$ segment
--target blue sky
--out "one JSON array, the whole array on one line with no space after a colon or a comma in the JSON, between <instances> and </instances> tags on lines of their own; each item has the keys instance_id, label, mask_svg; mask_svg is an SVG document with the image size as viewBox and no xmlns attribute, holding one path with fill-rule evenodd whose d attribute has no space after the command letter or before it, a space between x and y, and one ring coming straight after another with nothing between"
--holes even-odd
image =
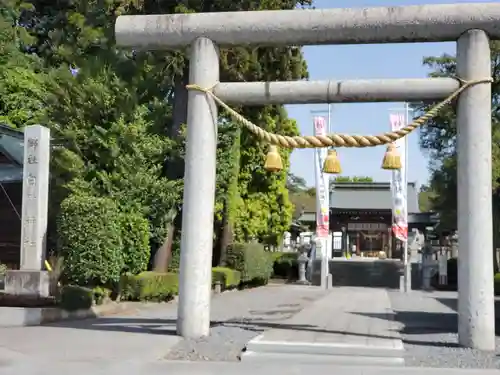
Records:
<instances>
[{"instance_id":1,"label":"blue sky","mask_svg":"<svg viewBox=\"0 0 500 375\"><path fill-rule=\"evenodd\" d=\"M422 66L422 57L440 55L444 53L455 54L455 43L416 43L411 44L360 45L340 46L318 46L304 47L304 54L307 61L311 80L342 79L396 78L417 78L426 77L428 70ZM367 103L363 104L332 104L332 131L342 133L373 134L389 130L389 113L392 108L401 108L404 103ZM377 181L389 181L391 173L380 168L385 148L379 147L366 149L338 149L344 176L371 176ZM495 2L499 1L423 0L317 0L313 2L317 8L394 6L439 3L450 3ZM427 167L428 159L419 149L417 131L409 136L409 181L414 181L420 184L427 182L429 176ZM292 173L304 177L310 186L314 186L313 150L297 150L292 153L291 164ZM312 110L327 110L327 105L291 105L287 107L290 117L297 120L302 134L312 134Z\"/></svg>"}]
</instances>

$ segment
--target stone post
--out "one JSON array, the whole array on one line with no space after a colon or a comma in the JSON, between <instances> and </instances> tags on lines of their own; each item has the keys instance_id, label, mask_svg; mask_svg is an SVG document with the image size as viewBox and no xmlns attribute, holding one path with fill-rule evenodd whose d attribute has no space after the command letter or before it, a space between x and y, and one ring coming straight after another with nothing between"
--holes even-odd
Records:
<instances>
[{"instance_id":1,"label":"stone post","mask_svg":"<svg viewBox=\"0 0 500 375\"><path fill-rule=\"evenodd\" d=\"M458 198L458 266L458 285L459 343L464 346L482 350L495 350L495 322L493 276L493 259L492 186L491 84L483 83L470 88L461 94L458 100L457 118ZM457 41L457 75L463 79L468 80L491 78L491 65L489 39L484 30L467 30Z\"/></svg>"},{"instance_id":2,"label":"stone post","mask_svg":"<svg viewBox=\"0 0 500 375\"><path fill-rule=\"evenodd\" d=\"M188 93L187 134L185 166L181 248L177 332L185 338L197 338L208 335L210 326L211 270L213 239L213 229L216 169L217 121L217 106L205 93L193 90ZM203 87L211 87L219 81L219 59L217 47L209 39L201 37L192 42L190 61L190 83L195 83Z\"/></svg>"},{"instance_id":3,"label":"stone post","mask_svg":"<svg viewBox=\"0 0 500 375\"><path fill-rule=\"evenodd\" d=\"M11 270L6 273L5 286L6 293L20 295L49 296L49 277L47 272L41 270L45 259L46 245L47 225L50 149L50 132L48 128L38 125L25 127L24 134L24 152L21 239L20 244L20 270Z\"/></svg>"}]
</instances>

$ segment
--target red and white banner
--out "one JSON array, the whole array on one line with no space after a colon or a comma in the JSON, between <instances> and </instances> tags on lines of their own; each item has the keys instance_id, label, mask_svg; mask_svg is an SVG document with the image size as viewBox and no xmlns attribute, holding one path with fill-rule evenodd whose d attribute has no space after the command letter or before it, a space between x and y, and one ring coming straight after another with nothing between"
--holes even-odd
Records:
<instances>
[{"instance_id":1,"label":"red and white banner","mask_svg":"<svg viewBox=\"0 0 500 375\"><path fill-rule=\"evenodd\" d=\"M315 171L317 204L316 215L316 234L318 238L328 238L329 234L329 176L325 173L323 173L322 168L327 155L327 148L315 148ZM314 132L316 136L327 135L327 127L325 118L319 116L313 118L314 124Z\"/></svg>"},{"instance_id":2,"label":"red and white banner","mask_svg":"<svg viewBox=\"0 0 500 375\"><path fill-rule=\"evenodd\" d=\"M405 163L406 155L406 142L404 138L402 138L395 142L395 146L398 148L401 158L402 169L392 171L391 187L393 204L392 206L393 214L393 222L392 226L393 232L397 239L398 239L406 243L408 236L407 193L407 183ZM390 125L392 131L398 130L406 126L405 121L405 116L402 114L390 114Z\"/></svg>"}]
</instances>

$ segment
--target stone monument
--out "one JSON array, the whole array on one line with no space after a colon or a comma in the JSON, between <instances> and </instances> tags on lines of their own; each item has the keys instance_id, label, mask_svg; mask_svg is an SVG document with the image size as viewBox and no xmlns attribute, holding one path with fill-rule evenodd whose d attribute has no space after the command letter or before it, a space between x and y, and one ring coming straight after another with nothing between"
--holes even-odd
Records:
<instances>
[{"instance_id":1,"label":"stone monument","mask_svg":"<svg viewBox=\"0 0 500 375\"><path fill-rule=\"evenodd\" d=\"M20 248L20 270L7 270L5 278L5 292L14 295L24 295L45 297L49 295L49 274L41 269L45 259L47 226L50 147L50 132L48 128L38 125L34 125L24 128L24 155L23 178L22 213L22 222Z\"/></svg>"}]
</instances>

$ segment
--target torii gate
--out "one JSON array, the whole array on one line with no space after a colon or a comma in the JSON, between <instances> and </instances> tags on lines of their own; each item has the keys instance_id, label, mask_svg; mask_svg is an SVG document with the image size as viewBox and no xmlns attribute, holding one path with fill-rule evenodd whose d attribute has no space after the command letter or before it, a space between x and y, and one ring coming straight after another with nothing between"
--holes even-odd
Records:
<instances>
[{"instance_id":1,"label":"torii gate","mask_svg":"<svg viewBox=\"0 0 500 375\"><path fill-rule=\"evenodd\" d=\"M190 46L190 82L211 92L190 90L188 98L187 141L181 251L178 333L185 337L198 337L208 335L210 322L211 272L217 129L217 98L227 103L246 105L437 100L454 94L464 82L470 83L458 99L457 127L458 131L458 214L459 250L459 340L461 345L484 350L495 350L495 330L492 249L492 232L491 83L491 68L489 39L500 39L500 3L471 3L465 4L432 5L346 9L266 11L157 15L119 16L115 25L117 45L142 49L178 49ZM457 73L463 81L447 78L367 80L304 82L275 82L219 83L218 46L259 45L306 45L433 42L457 40ZM320 142L322 146L360 147L348 141L348 136L332 135ZM263 138L271 144L292 147L275 138ZM297 147L314 147L302 144Z\"/></svg>"}]
</instances>

